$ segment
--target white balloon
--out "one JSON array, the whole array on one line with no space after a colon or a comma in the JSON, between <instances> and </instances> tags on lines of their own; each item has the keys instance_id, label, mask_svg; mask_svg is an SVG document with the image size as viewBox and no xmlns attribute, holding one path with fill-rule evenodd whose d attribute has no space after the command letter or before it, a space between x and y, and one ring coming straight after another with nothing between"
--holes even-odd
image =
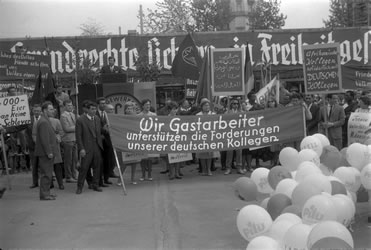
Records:
<instances>
[{"instance_id":1,"label":"white balloon","mask_svg":"<svg viewBox=\"0 0 371 250\"><path fill-rule=\"evenodd\" d=\"M319 169L320 167L321 172L326 176L330 176L332 174L330 169L328 167L321 163Z\"/></svg>"},{"instance_id":2,"label":"white balloon","mask_svg":"<svg viewBox=\"0 0 371 250\"><path fill-rule=\"evenodd\" d=\"M251 174L251 178L257 186L257 188L259 192L268 194L273 192L273 190L269 184L268 179L269 169L262 167L255 169Z\"/></svg>"},{"instance_id":3,"label":"white balloon","mask_svg":"<svg viewBox=\"0 0 371 250\"><path fill-rule=\"evenodd\" d=\"M367 164L367 160L368 148L367 146L359 143L352 143L347 149L346 153L346 157L347 161L351 164L351 166L355 167L360 170L364 167L363 166Z\"/></svg>"},{"instance_id":4,"label":"white balloon","mask_svg":"<svg viewBox=\"0 0 371 250\"><path fill-rule=\"evenodd\" d=\"M365 189L370 190L371 188L371 164L367 164L362 170L360 174L361 182Z\"/></svg>"},{"instance_id":5,"label":"white balloon","mask_svg":"<svg viewBox=\"0 0 371 250\"><path fill-rule=\"evenodd\" d=\"M319 194L321 195L317 195L313 196L306 201L303 208L302 213L302 218L304 223L307 224L313 224L317 223L321 221L330 220L336 220L337 217L336 208L331 198L325 195Z\"/></svg>"},{"instance_id":6,"label":"white balloon","mask_svg":"<svg viewBox=\"0 0 371 250\"><path fill-rule=\"evenodd\" d=\"M304 149L299 152L299 157L301 161L302 162L306 161L310 161L314 163L319 167L320 165L320 159L318 155L314 150L310 149Z\"/></svg>"},{"instance_id":7,"label":"white balloon","mask_svg":"<svg viewBox=\"0 0 371 250\"><path fill-rule=\"evenodd\" d=\"M274 193L276 194L280 193L284 194L290 198L291 200L292 196L292 193L295 188L298 184L298 183L296 180L288 178L281 180L277 185Z\"/></svg>"},{"instance_id":8,"label":"white balloon","mask_svg":"<svg viewBox=\"0 0 371 250\"><path fill-rule=\"evenodd\" d=\"M316 164L310 161L305 161L301 163L300 164L297 171L297 172L295 176L295 180L300 183L300 182L304 180L304 178L312 174L319 173L317 174L321 174L322 172Z\"/></svg>"},{"instance_id":9,"label":"white balloon","mask_svg":"<svg viewBox=\"0 0 371 250\"><path fill-rule=\"evenodd\" d=\"M263 199L260 206L264 208L265 209L267 209L267 204L269 200L270 197L266 197L268 198Z\"/></svg>"},{"instance_id":10,"label":"white balloon","mask_svg":"<svg viewBox=\"0 0 371 250\"><path fill-rule=\"evenodd\" d=\"M280 220L273 224L270 229L267 233L268 236L274 239L282 246L283 244L283 239L287 231L294 225L299 223L301 222L294 222L286 220Z\"/></svg>"},{"instance_id":11,"label":"white balloon","mask_svg":"<svg viewBox=\"0 0 371 250\"><path fill-rule=\"evenodd\" d=\"M329 140L325 135L318 133L317 133L312 136L320 140L321 143L323 147L330 145L330 141Z\"/></svg>"},{"instance_id":12,"label":"white balloon","mask_svg":"<svg viewBox=\"0 0 371 250\"><path fill-rule=\"evenodd\" d=\"M343 197L337 196L336 196L331 197L331 198L336 208L337 219L336 220L345 226L348 227L350 224L354 215L353 213L353 209L352 205L349 201L349 198L345 199Z\"/></svg>"},{"instance_id":13,"label":"white balloon","mask_svg":"<svg viewBox=\"0 0 371 250\"><path fill-rule=\"evenodd\" d=\"M345 191L347 191L347 195L353 202L355 205L357 202L357 197L356 193L348 190Z\"/></svg>"},{"instance_id":14,"label":"white balloon","mask_svg":"<svg viewBox=\"0 0 371 250\"><path fill-rule=\"evenodd\" d=\"M351 197L348 196L343 194L337 194L332 197L339 197L346 201L347 201L348 204L351 208L351 212L353 216L355 215L356 211L355 203L354 202Z\"/></svg>"},{"instance_id":15,"label":"white balloon","mask_svg":"<svg viewBox=\"0 0 371 250\"><path fill-rule=\"evenodd\" d=\"M352 170L355 177L355 180L354 184L350 186L350 191L355 192L357 192L361 185L361 175L360 171L356 168L352 167L349 168Z\"/></svg>"},{"instance_id":16,"label":"white balloon","mask_svg":"<svg viewBox=\"0 0 371 250\"><path fill-rule=\"evenodd\" d=\"M323 148L323 146L320 140L313 136L307 136L301 141L300 148L301 150L306 149L311 149L316 152L319 157L321 156Z\"/></svg>"},{"instance_id":17,"label":"white balloon","mask_svg":"<svg viewBox=\"0 0 371 250\"><path fill-rule=\"evenodd\" d=\"M355 171L352 170L351 167L339 167L334 171L333 175L342 181L342 182L348 191L349 189L350 191L356 188L357 184L356 174Z\"/></svg>"},{"instance_id":18,"label":"white balloon","mask_svg":"<svg viewBox=\"0 0 371 250\"><path fill-rule=\"evenodd\" d=\"M321 190L322 191L327 193L330 194L332 193L332 186L330 181L325 175L317 173L313 173L315 174L310 174L305 177L304 178L303 182L307 182L306 181L320 188Z\"/></svg>"},{"instance_id":19,"label":"white balloon","mask_svg":"<svg viewBox=\"0 0 371 250\"><path fill-rule=\"evenodd\" d=\"M285 167L291 171L295 171L300 163L301 162L299 156L299 154L297 150L291 147L286 147L282 149L279 154L279 160L282 166Z\"/></svg>"},{"instance_id":20,"label":"white balloon","mask_svg":"<svg viewBox=\"0 0 371 250\"><path fill-rule=\"evenodd\" d=\"M283 241L284 249L307 249L307 242L309 234L313 226L309 225L300 223L301 224L296 224L291 227L290 228L286 233Z\"/></svg>"},{"instance_id":21,"label":"white balloon","mask_svg":"<svg viewBox=\"0 0 371 250\"><path fill-rule=\"evenodd\" d=\"M279 222L277 221L285 220L290 221L294 224L302 223L302 219L298 216L296 214L290 213L284 213L280 215L274 220L273 224Z\"/></svg>"},{"instance_id":22,"label":"white balloon","mask_svg":"<svg viewBox=\"0 0 371 250\"><path fill-rule=\"evenodd\" d=\"M281 250L281 248L278 242L270 237L264 236L258 236L250 241L250 242L247 246L246 250L261 250L266 249L277 250Z\"/></svg>"}]
</instances>

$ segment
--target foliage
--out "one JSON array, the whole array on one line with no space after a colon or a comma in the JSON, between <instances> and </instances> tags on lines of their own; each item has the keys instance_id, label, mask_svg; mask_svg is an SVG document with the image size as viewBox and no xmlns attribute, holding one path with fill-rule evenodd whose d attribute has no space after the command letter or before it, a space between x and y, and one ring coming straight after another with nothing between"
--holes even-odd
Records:
<instances>
[{"instance_id":1,"label":"foliage","mask_svg":"<svg viewBox=\"0 0 371 250\"><path fill-rule=\"evenodd\" d=\"M82 55L78 53L76 59L77 57L77 65L76 69L77 75L77 82L81 84L93 84L98 78L97 69L92 61L89 56L85 57Z\"/></svg>"},{"instance_id":2,"label":"foliage","mask_svg":"<svg viewBox=\"0 0 371 250\"><path fill-rule=\"evenodd\" d=\"M79 28L82 31L81 36L95 36L104 35L104 28L102 24L98 23L95 19L91 18L88 18L88 21L80 25Z\"/></svg>"},{"instance_id":3,"label":"foliage","mask_svg":"<svg viewBox=\"0 0 371 250\"><path fill-rule=\"evenodd\" d=\"M350 0L331 0L330 7L330 14L328 19L323 21L326 27L345 27L364 26L368 25L367 0L355 2Z\"/></svg>"},{"instance_id":4,"label":"foliage","mask_svg":"<svg viewBox=\"0 0 371 250\"><path fill-rule=\"evenodd\" d=\"M160 75L162 67L157 61L152 61L154 62L149 63L149 59L147 53L146 55L145 50L141 50L138 57L135 62L136 70L139 75L140 80L139 78L138 80L144 82L153 81L157 81Z\"/></svg>"},{"instance_id":5,"label":"foliage","mask_svg":"<svg viewBox=\"0 0 371 250\"><path fill-rule=\"evenodd\" d=\"M250 26L252 30L257 29L281 29L285 25L285 21L287 18L287 16L280 13L280 7L281 1L277 0L257 0L253 7L252 11L249 15Z\"/></svg>"}]
</instances>

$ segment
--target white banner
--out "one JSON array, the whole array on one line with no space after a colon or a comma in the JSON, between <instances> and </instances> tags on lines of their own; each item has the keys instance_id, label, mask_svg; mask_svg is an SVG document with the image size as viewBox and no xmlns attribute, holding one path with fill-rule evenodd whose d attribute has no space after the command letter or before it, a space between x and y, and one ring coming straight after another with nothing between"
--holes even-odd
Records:
<instances>
[{"instance_id":1,"label":"white banner","mask_svg":"<svg viewBox=\"0 0 371 250\"><path fill-rule=\"evenodd\" d=\"M168 159L170 164L172 163L183 162L187 161L192 160L192 153L178 153L174 154L170 153L169 155L168 153Z\"/></svg>"},{"instance_id":2,"label":"white banner","mask_svg":"<svg viewBox=\"0 0 371 250\"><path fill-rule=\"evenodd\" d=\"M17 96L12 96L0 98L0 124L4 127L12 127L21 125L30 124L31 122L30 117L30 113L27 95L21 95Z\"/></svg>"},{"instance_id":3,"label":"white banner","mask_svg":"<svg viewBox=\"0 0 371 250\"><path fill-rule=\"evenodd\" d=\"M279 103L279 80L275 79L277 78L275 76L270 82L256 93L256 99L257 103L261 104L266 106L269 99L271 97L275 98L276 102Z\"/></svg>"},{"instance_id":4,"label":"white banner","mask_svg":"<svg viewBox=\"0 0 371 250\"><path fill-rule=\"evenodd\" d=\"M356 142L359 143L363 143L369 138L371 138L371 114L369 113L351 113L348 123L348 145L349 145Z\"/></svg>"},{"instance_id":5,"label":"white banner","mask_svg":"<svg viewBox=\"0 0 371 250\"><path fill-rule=\"evenodd\" d=\"M142 159L147 158L147 154L132 152L122 152L122 159L125 164L132 163L140 162Z\"/></svg>"}]
</instances>

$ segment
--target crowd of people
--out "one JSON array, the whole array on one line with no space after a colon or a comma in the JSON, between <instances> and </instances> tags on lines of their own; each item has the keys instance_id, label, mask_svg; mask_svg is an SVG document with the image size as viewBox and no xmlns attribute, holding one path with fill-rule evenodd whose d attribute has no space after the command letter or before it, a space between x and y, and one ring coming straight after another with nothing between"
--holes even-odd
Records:
<instances>
[{"instance_id":1,"label":"crowd of people","mask_svg":"<svg viewBox=\"0 0 371 250\"><path fill-rule=\"evenodd\" d=\"M114 170L117 167L115 153L123 173L129 165L131 169L130 181L134 185L138 183L135 174L138 165L142 172L139 181L153 181L152 166L154 159L150 157L130 162L124 162L121 156L122 152L114 152L110 136L107 114L115 112L113 106L107 103L104 97L99 98L95 101L84 100L82 104L83 113L79 115L68 95L61 90L58 85L55 95L56 102L47 101L41 104L33 104L31 108L31 124L19 128L1 129L2 134L6 135L6 149L11 174L24 168L32 171L32 182L30 188L40 188L40 200L53 200L57 198L51 194L50 189L54 187L55 179L59 189L63 190L66 183L76 183L76 194L82 194L85 181L88 188L101 193L103 188L113 184L112 178L118 178ZM287 103L280 103L272 96L265 105L257 103L255 92L248 93L246 101L240 97L222 98L222 107L217 110L213 109L213 104L208 98L203 98L198 105L192 105L185 99L178 103L169 99L155 114L151 100L146 99L141 102L141 111L137 114L134 103L126 102L124 106L124 114L145 116L206 115L249 112L266 109L283 108L287 106L301 105L305 116L307 135L312 135L316 133L326 133L331 144L340 150L347 145L347 122L352 112L370 112L370 97L368 93L360 93L352 91L336 94L329 94L323 101L319 96L299 94L297 90L287 91ZM247 148L217 152L201 152L192 154L193 158L191 162L169 163L167 155L161 155L160 162L164 164L162 174L168 174L169 180L182 179L183 175L182 168L186 167L192 163L198 165L199 175L212 176L217 167L216 161L220 161L221 169L226 176L230 174L235 170L239 174L243 174L261 166L261 161L271 161L265 167L272 167L279 164L279 151L286 146L291 146L300 149L300 140L284 142L280 144L254 150ZM16 95L15 89L11 87L7 90L9 96ZM0 188L1 195L6 189ZM2 159L2 168L4 169L4 159ZM121 185L120 178L116 184ZM251 164L255 158L255 165Z\"/></svg>"}]
</instances>

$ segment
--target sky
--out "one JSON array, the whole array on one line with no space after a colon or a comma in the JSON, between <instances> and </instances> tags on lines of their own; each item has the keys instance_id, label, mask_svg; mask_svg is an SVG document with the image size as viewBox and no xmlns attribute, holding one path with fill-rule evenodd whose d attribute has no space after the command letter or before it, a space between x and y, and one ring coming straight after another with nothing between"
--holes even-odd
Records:
<instances>
[{"instance_id":1,"label":"sky","mask_svg":"<svg viewBox=\"0 0 371 250\"><path fill-rule=\"evenodd\" d=\"M127 30L135 30L139 31L137 15L141 4L146 14L147 8L154 9L156 0L0 0L0 38L21 38L27 36L33 37L68 36L77 36L81 34L80 25L89 21L89 18L102 25L106 33L119 34L119 27L121 27L121 34L127 34ZM329 12L330 0L281 0L281 13L287 15L286 23L283 29L306 28L320 28L324 27L323 20L328 18Z\"/></svg>"}]
</instances>

